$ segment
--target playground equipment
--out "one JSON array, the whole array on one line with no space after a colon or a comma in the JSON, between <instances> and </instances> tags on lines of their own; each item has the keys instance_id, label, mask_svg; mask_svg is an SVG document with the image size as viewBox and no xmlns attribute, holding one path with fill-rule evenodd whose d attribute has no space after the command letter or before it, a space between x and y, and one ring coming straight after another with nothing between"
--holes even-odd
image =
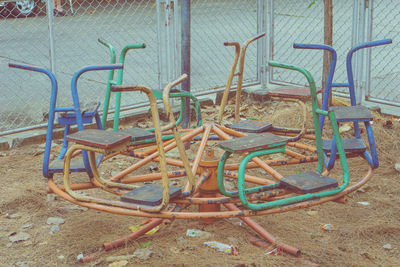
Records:
<instances>
[{"instance_id":1,"label":"playground equipment","mask_svg":"<svg viewBox=\"0 0 400 267\"><path fill-rule=\"evenodd\" d=\"M179 125L183 122L183 117L186 111L185 108L185 100L191 100L194 104L196 115L196 127L199 127L202 123L200 107L200 104L198 100L194 95L189 92L179 90L175 89L173 93L171 93L171 98L180 98L180 111L179 116L176 123ZM106 129L106 125L107 117L109 109L111 86L116 85L123 85L123 69L117 70L117 76L115 80L115 70L110 70L109 72L104 104L102 118L102 123L103 129ZM115 95L114 120L113 125L113 130L118 132L119 121L120 117L121 101L121 92L116 92ZM142 49L146 48L146 44L142 43L132 44L125 45L122 49L118 59L120 64L125 64L125 60L127 52L134 49ZM98 42L108 48L110 53L110 63L115 64L117 59L116 58L116 49L112 45L101 39L98 39ZM162 90L152 90L154 95L156 99L161 100L162 98ZM154 131L154 129L146 129L149 131ZM129 128L128 130L123 130L130 132Z\"/></svg>"},{"instance_id":2,"label":"playground equipment","mask_svg":"<svg viewBox=\"0 0 400 267\"><path fill-rule=\"evenodd\" d=\"M64 157L67 151L69 143L66 137L70 134L71 126L76 125L83 131L83 124L91 124L95 120L98 129L102 129L100 118L98 111L100 103L97 106L93 111L80 110L80 106L62 107L57 107L57 101L58 85L56 77L50 70L36 66L12 63L10 63L8 67L43 73L48 76L51 82L51 93L46 138L45 148L42 171L44 177L51 178L56 173L62 173L64 170ZM55 125L55 121L56 113L59 113L58 120L58 124L64 126L64 135L62 148L60 153L54 161L50 162L51 149L53 138L53 132ZM115 65L89 66L77 71L73 76L71 82L71 90L73 98L78 98L77 87L77 83L79 78L84 72L93 71L115 69L121 69L122 65ZM77 158L74 158L71 163L70 172L87 172L90 177L92 175L90 167L88 163L87 153L83 151L83 161ZM79 118L76 117L77 108L80 114ZM76 120L80 118L80 122Z\"/></svg>"},{"instance_id":3,"label":"playground equipment","mask_svg":"<svg viewBox=\"0 0 400 267\"><path fill-rule=\"evenodd\" d=\"M303 88L284 89L280 88L276 90L270 90L267 95L273 100L276 100L289 102L293 102L301 107L303 114L303 120L301 129L291 129L284 127L273 126L270 122L254 120L241 120L240 115L240 111L242 92L243 78L244 74L245 58L247 49L250 44L266 36L265 33L261 33L245 41L242 46L237 42L224 42L225 46L235 46L235 54L221 102L221 107L219 111L218 121L219 125L223 123L223 116L228 97L232 84L233 78L237 75L237 84L235 100L235 123L228 125L229 128L239 131L249 133L260 133L270 131L272 131L289 134L295 134L288 142L298 141L306 132L307 112L305 104L300 100L309 99L310 95L309 89L304 90ZM236 73L236 68L239 71Z\"/></svg>"},{"instance_id":4,"label":"playground equipment","mask_svg":"<svg viewBox=\"0 0 400 267\"><path fill-rule=\"evenodd\" d=\"M96 129L80 131L67 136L67 140L75 143L68 151L65 157L65 168L62 186L57 184L51 176L48 180L49 191L57 194L70 202L93 209L118 214L152 218L146 226L127 239L133 239L162 223L164 219L200 219L208 223L223 218L238 217L245 222L260 235L275 245L292 254L299 255L301 250L279 242L248 216L253 216L278 213L312 206L331 201L343 201L343 197L366 183L372 175L372 168L369 168L367 174L359 181L349 185L349 176L346 158L337 127L334 111L324 111L317 108L315 84L311 76L306 70L290 65L270 62L271 66L284 68L301 72L307 79L310 85L314 124L316 147L298 142L288 142L288 138L267 133L259 135L250 135L216 124L208 124L182 132L178 130L170 104L171 90L187 78L184 74L176 80L167 84L163 91L163 103L169 119L169 124L160 128L156 100L153 90L143 86L111 86L110 91L144 91L150 100L156 143L149 143L142 147L137 146L132 150L130 136L120 132L113 132ZM335 179L328 177L329 170L323 171L323 159L321 133L317 114L322 114L330 118L343 171L343 177L340 183ZM106 178L102 177L95 162L95 153L104 153L106 159L119 155L125 155L136 161L116 175ZM71 183L70 163L77 150L88 151L93 174L89 182ZM300 164L318 161L317 171L284 177L273 166ZM238 180L238 191L225 190L224 177ZM96 189L110 193L105 196L100 197L97 190L90 190L90 195L76 194L75 190ZM183 146L183 142L190 142L195 155L194 159L189 157ZM150 163L159 165L160 172L150 172L142 167ZM104 244L106 250L124 244L124 239ZM171 130L175 138L162 141L161 132ZM83 128L82 112L77 108L76 116L79 129ZM179 159L169 157L167 153L176 147L179 151ZM266 178L253 170L263 169L276 180ZM228 164L227 159L233 152L243 154L244 159L232 158ZM279 158L260 158L271 153L279 153L285 155ZM186 210L189 205L198 205L198 211ZM257 186L247 189L243 186L245 182ZM79 99L74 97L74 106L80 107ZM177 181L177 186L170 186L169 180ZM347 158L358 156L350 153ZM162 180L161 185L157 184L157 180ZM152 184L143 184L151 180ZM221 205L227 209L222 211ZM183 180L183 185L178 184Z\"/></svg>"},{"instance_id":5,"label":"playground equipment","mask_svg":"<svg viewBox=\"0 0 400 267\"><path fill-rule=\"evenodd\" d=\"M336 65L337 55L336 51L331 47L326 45L304 44L295 43L292 47L300 49L307 49L324 50L330 52L332 57L331 63L325 87L325 91L322 104L322 110L331 110L335 111L338 122L354 122L354 138L347 139L343 139L344 150L349 153L355 153L362 154L371 166L373 168L377 168L379 164L373 132L371 125L373 117L369 109L356 103L356 97L354 85L354 79L352 67L352 55L359 50L366 48L384 45L392 43L392 39L385 39L374 41L366 42L355 46L348 52L346 57L347 83L333 83L333 78ZM331 94L332 87L347 87L349 91L351 106L334 106L328 107L328 101ZM328 169L333 168L335 161L337 152L336 147L336 137L334 137L330 140L323 140L323 149L325 153L330 154L329 160L327 164ZM369 153L362 139L359 124L361 122L363 122L365 126L368 139L370 152ZM321 114L320 119L320 126L321 132L323 131L325 115Z\"/></svg>"}]
</instances>

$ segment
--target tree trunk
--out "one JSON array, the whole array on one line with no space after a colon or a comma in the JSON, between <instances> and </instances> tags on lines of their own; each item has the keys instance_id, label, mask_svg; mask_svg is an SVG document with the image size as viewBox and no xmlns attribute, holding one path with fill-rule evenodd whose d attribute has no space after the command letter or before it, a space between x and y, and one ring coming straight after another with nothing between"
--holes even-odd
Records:
<instances>
[{"instance_id":1,"label":"tree trunk","mask_svg":"<svg viewBox=\"0 0 400 267\"><path fill-rule=\"evenodd\" d=\"M324 44L331 46L332 46L333 40L333 5L332 0L324 0ZM331 56L330 52L326 51L324 51L323 62L323 68L322 85L323 95L325 91L325 87L329 70L331 61ZM330 106L332 102L332 94L330 94L329 99L328 106Z\"/></svg>"}]
</instances>

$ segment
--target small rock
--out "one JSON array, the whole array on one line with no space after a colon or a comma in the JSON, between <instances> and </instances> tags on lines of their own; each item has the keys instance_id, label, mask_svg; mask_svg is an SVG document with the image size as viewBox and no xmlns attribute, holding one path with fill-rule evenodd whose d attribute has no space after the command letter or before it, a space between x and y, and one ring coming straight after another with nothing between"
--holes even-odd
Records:
<instances>
[{"instance_id":1,"label":"small rock","mask_svg":"<svg viewBox=\"0 0 400 267\"><path fill-rule=\"evenodd\" d=\"M25 224L27 225L23 225L22 228L23 229L29 229L33 228L33 224Z\"/></svg>"},{"instance_id":2,"label":"small rock","mask_svg":"<svg viewBox=\"0 0 400 267\"><path fill-rule=\"evenodd\" d=\"M15 263L16 266L21 267L28 267L32 265L36 265L36 262L32 261L19 261Z\"/></svg>"},{"instance_id":3,"label":"small rock","mask_svg":"<svg viewBox=\"0 0 400 267\"><path fill-rule=\"evenodd\" d=\"M114 262L108 265L108 267L122 267L127 265L128 263L128 261L127 260L124 260L120 261Z\"/></svg>"},{"instance_id":4,"label":"small rock","mask_svg":"<svg viewBox=\"0 0 400 267\"><path fill-rule=\"evenodd\" d=\"M137 249L133 254L135 257L141 260L148 260L151 256L153 253L151 249L149 248L140 248L142 249Z\"/></svg>"},{"instance_id":5,"label":"small rock","mask_svg":"<svg viewBox=\"0 0 400 267\"><path fill-rule=\"evenodd\" d=\"M9 236L9 240L14 243L15 242L25 241L29 239L31 237L30 234L24 232L21 232L17 233L13 235Z\"/></svg>"},{"instance_id":6,"label":"small rock","mask_svg":"<svg viewBox=\"0 0 400 267\"><path fill-rule=\"evenodd\" d=\"M65 256L61 255L59 256L58 257L59 260L64 260L65 258Z\"/></svg>"},{"instance_id":7,"label":"small rock","mask_svg":"<svg viewBox=\"0 0 400 267\"><path fill-rule=\"evenodd\" d=\"M5 216L6 218L11 219L17 219L22 217L20 214L16 213L14 214L10 214L12 215L6 214Z\"/></svg>"},{"instance_id":8,"label":"small rock","mask_svg":"<svg viewBox=\"0 0 400 267\"><path fill-rule=\"evenodd\" d=\"M311 216L314 216L318 214L318 211L307 211L306 213Z\"/></svg>"},{"instance_id":9,"label":"small rock","mask_svg":"<svg viewBox=\"0 0 400 267\"><path fill-rule=\"evenodd\" d=\"M49 233L50 234L52 235L53 234L56 232L59 232L60 230L60 226L58 225L52 225Z\"/></svg>"},{"instance_id":10,"label":"small rock","mask_svg":"<svg viewBox=\"0 0 400 267\"><path fill-rule=\"evenodd\" d=\"M400 172L400 163L396 163L394 167L396 171Z\"/></svg>"},{"instance_id":11,"label":"small rock","mask_svg":"<svg viewBox=\"0 0 400 267\"><path fill-rule=\"evenodd\" d=\"M361 202L356 202L359 204L364 206L368 206L371 204L369 202L363 201L359 201Z\"/></svg>"},{"instance_id":12,"label":"small rock","mask_svg":"<svg viewBox=\"0 0 400 267\"><path fill-rule=\"evenodd\" d=\"M62 218L54 217L49 217L47 220L47 224L52 225L59 225L64 223L66 221Z\"/></svg>"},{"instance_id":13,"label":"small rock","mask_svg":"<svg viewBox=\"0 0 400 267\"><path fill-rule=\"evenodd\" d=\"M205 238L209 238L211 237L211 233L196 229L188 229L186 233L186 236L193 237Z\"/></svg>"},{"instance_id":14,"label":"small rock","mask_svg":"<svg viewBox=\"0 0 400 267\"><path fill-rule=\"evenodd\" d=\"M393 248L391 244L386 244L382 247L386 250L392 250Z\"/></svg>"}]
</instances>

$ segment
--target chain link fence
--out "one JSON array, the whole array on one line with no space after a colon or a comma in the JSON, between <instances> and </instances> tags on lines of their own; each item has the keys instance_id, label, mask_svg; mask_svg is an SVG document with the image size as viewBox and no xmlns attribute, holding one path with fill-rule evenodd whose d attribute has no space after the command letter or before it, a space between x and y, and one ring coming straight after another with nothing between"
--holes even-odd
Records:
<instances>
[{"instance_id":1,"label":"chain link fence","mask_svg":"<svg viewBox=\"0 0 400 267\"><path fill-rule=\"evenodd\" d=\"M50 24L53 12L46 13L46 3L34 0L23 0L25 8L13 3L0 1L0 93L0 135L46 124L46 113L49 107L50 81L42 74L8 68L7 63L12 62L31 64L54 69L59 83L58 106L71 106L70 80L75 72L83 66L110 63L109 50L98 42L98 37L111 44L117 50L117 60L123 47L128 44L145 43L146 49L128 51L124 72L124 84L142 84L158 90L169 80L180 74L180 33L180 0L62 0L62 6L67 16L54 16L54 23ZM323 52L292 49L293 42L323 44L323 1L318 1L310 7L310 0L293 1L289 0L191 0L191 89L196 94L204 94L224 86L233 60L234 48L222 45L228 41L243 42L266 29L270 33L262 41L251 44L247 52L244 79L246 85L263 83L263 63L270 58L283 62L295 64L309 69L317 82L322 80ZM376 48L372 50L372 82L367 97L400 102L397 83L395 76L398 71L397 56L398 48L393 44L390 49ZM333 44L338 53L338 62L334 78L335 82L346 82L345 55L354 42L354 25L361 22L355 20L354 4L362 1L345 1L333 0L334 29ZM373 39L398 37L397 21L398 13L396 8L387 8L386 0L374 5ZM80 99L85 105L104 101L105 89L108 75L107 71L85 73L78 84ZM273 69L269 74L269 81L273 83L305 84L304 78L296 73ZM145 96L139 93L127 93L122 96L122 106L127 108L147 102ZM34 12L27 14L30 1L35 1ZM53 34L49 34L49 26L53 26ZM112 98L111 109L114 103Z\"/></svg>"},{"instance_id":2,"label":"chain link fence","mask_svg":"<svg viewBox=\"0 0 400 267\"><path fill-rule=\"evenodd\" d=\"M388 38L393 39L393 44L381 47L378 47L371 49L370 53L371 62L368 82L367 87L367 100L373 101L379 103L385 103L396 106L400 106L400 82L397 75L400 73L400 48L397 43L400 37L400 3L387 0L382 1L371 1L371 6L373 3L373 10L370 23L372 23L372 27L371 40L378 40Z\"/></svg>"},{"instance_id":3,"label":"chain link fence","mask_svg":"<svg viewBox=\"0 0 400 267\"><path fill-rule=\"evenodd\" d=\"M26 1L8 2L2 1L0 4L0 27L1 31L0 42L0 132L21 128L25 128L34 125L43 123L45 119L42 114L48 110L50 93L50 82L42 75L25 71L18 71L14 69L9 69L7 64L11 61L49 67L49 51L48 20L46 16L46 7L44 3L37 1Z\"/></svg>"},{"instance_id":4,"label":"chain link fence","mask_svg":"<svg viewBox=\"0 0 400 267\"><path fill-rule=\"evenodd\" d=\"M310 6L311 0L305 0L294 1L286 0L279 1L272 1L272 6L273 14L271 19L273 24L272 37L273 42L271 46L273 59L282 62L289 63L304 67L311 72L318 86L321 86L323 63L323 51L293 49L293 43L316 44L324 44L324 6L323 1L318 1L314 4ZM335 82L347 82L345 63L346 52L351 48L352 40L353 1L349 1L333 0L333 48L337 51L338 59L334 79ZM287 71L280 69L273 69L271 72L270 82L279 84L284 83L305 85L306 81L301 74ZM335 92L341 88L334 88Z\"/></svg>"},{"instance_id":5,"label":"chain link fence","mask_svg":"<svg viewBox=\"0 0 400 267\"><path fill-rule=\"evenodd\" d=\"M7 62L17 62L41 66L49 69L53 68L57 78L59 88L57 100L57 106L72 106L70 87L71 78L77 70L87 65L105 64L110 62L110 51L98 42L98 38L103 39L114 47L117 52L117 62L122 49L126 44L143 43L147 44L145 49L129 51L125 60L124 77L124 84L141 84L154 88L159 88L159 78L156 1L146 0L113 0L109 1L101 0L92 1L88 0L76 0L71 7L70 1L63 2L62 8L65 10L66 16L54 16L53 30L54 36L49 29L49 18L46 14L46 3L38 2L34 13L27 15L15 15L16 5L7 3L7 13L3 10L0 22L0 28L4 30L1 36L0 49L0 72L2 78L0 84L1 98L0 102L1 109L0 132L5 133L13 130L39 126L45 122L48 110L51 86L49 80L42 74L12 69L7 68ZM85 73L79 80L78 85L79 96L84 105L91 106L99 101L104 102L105 91L108 74L106 71ZM122 105L139 104L146 101L145 96L139 94L131 93L123 96ZM54 43L54 50L50 48L50 43ZM111 100L111 110L115 101ZM51 60L55 60L52 67Z\"/></svg>"},{"instance_id":6,"label":"chain link fence","mask_svg":"<svg viewBox=\"0 0 400 267\"><path fill-rule=\"evenodd\" d=\"M234 57L234 47L224 47L224 42L238 42L242 45L246 40L254 36L258 33L257 16L259 11L257 7L259 1L255 0L224 0L214 1L194 0L191 5L191 53L192 89L195 94L204 91L214 88L222 87L225 85ZM250 45L246 53L246 58L244 78L244 84L259 83L257 64L257 42Z\"/></svg>"}]
</instances>

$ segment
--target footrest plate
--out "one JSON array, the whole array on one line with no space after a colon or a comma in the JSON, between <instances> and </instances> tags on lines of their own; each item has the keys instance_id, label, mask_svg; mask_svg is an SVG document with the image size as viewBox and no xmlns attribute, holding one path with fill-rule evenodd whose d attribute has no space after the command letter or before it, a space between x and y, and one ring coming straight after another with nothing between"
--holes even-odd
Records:
<instances>
[{"instance_id":1,"label":"footrest plate","mask_svg":"<svg viewBox=\"0 0 400 267\"><path fill-rule=\"evenodd\" d=\"M271 133L263 133L259 134L254 134L249 136L223 141L219 143L219 147L223 149L232 153L241 153L256 150L267 149L285 145L288 139L284 137L278 136Z\"/></svg>"},{"instance_id":2,"label":"footrest plate","mask_svg":"<svg viewBox=\"0 0 400 267\"><path fill-rule=\"evenodd\" d=\"M70 171L73 172L85 172L86 170L84 166L83 159L78 157L79 158L72 158L70 164ZM59 173L64 171L64 159L56 159L50 163L49 168L52 171L56 173Z\"/></svg>"},{"instance_id":3,"label":"footrest plate","mask_svg":"<svg viewBox=\"0 0 400 267\"><path fill-rule=\"evenodd\" d=\"M351 139L342 139L342 141L344 148L345 152L354 153L362 153L366 151L366 147L362 140L362 139L353 138ZM324 140L322 141L323 151L326 153L330 153L332 144L332 140Z\"/></svg>"},{"instance_id":4,"label":"footrest plate","mask_svg":"<svg viewBox=\"0 0 400 267\"><path fill-rule=\"evenodd\" d=\"M161 185L153 184L147 184L142 186L120 196L121 201L143 205L151 206L155 206L159 205L162 201L163 195L163 188ZM181 193L181 189L177 187L170 186L170 199L178 197Z\"/></svg>"},{"instance_id":5,"label":"footrest plate","mask_svg":"<svg viewBox=\"0 0 400 267\"><path fill-rule=\"evenodd\" d=\"M131 138L129 135L121 133L109 131L94 129L89 129L77 132L67 136L66 140L91 147L103 149L110 149L122 144L130 142Z\"/></svg>"},{"instance_id":6,"label":"footrest plate","mask_svg":"<svg viewBox=\"0 0 400 267\"><path fill-rule=\"evenodd\" d=\"M303 194L308 193L312 193L321 191L338 186L338 182L334 179L326 176L323 176L316 172L307 172L301 174L285 177L280 180L280 183L284 186L298 193L302 193Z\"/></svg>"},{"instance_id":7,"label":"footrest plate","mask_svg":"<svg viewBox=\"0 0 400 267\"><path fill-rule=\"evenodd\" d=\"M119 130L119 133L130 135L132 139L131 141L134 142L138 141L149 140L149 139L154 140L155 138L155 134L152 132L147 131L141 128L133 127L134 128L130 128Z\"/></svg>"},{"instance_id":8,"label":"footrest plate","mask_svg":"<svg viewBox=\"0 0 400 267\"><path fill-rule=\"evenodd\" d=\"M334 110L337 121L372 121L373 117L369 109L363 106L333 106L328 109L333 112Z\"/></svg>"},{"instance_id":9,"label":"footrest plate","mask_svg":"<svg viewBox=\"0 0 400 267\"><path fill-rule=\"evenodd\" d=\"M264 132L268 130L272 127L272 123L260 121L250 120L244 120L237 123L232 124L229 126L228 127L234 130L241 131L239 132L259 133Z\"/></svg>"}]
</instances>

